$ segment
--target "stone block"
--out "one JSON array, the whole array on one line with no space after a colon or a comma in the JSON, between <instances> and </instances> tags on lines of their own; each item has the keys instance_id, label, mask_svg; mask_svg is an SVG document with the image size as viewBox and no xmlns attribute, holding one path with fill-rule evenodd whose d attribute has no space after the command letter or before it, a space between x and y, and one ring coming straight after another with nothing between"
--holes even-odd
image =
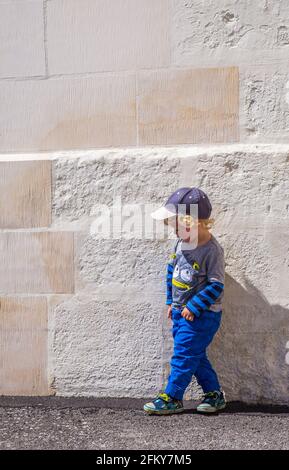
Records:
<instances>
[{"instance_id":1,"label":"stone block","mask_svg":"<svg viewBox=\"0 0 289 470\"><path fill-rule=\"evenodd\" d=\"M169 22L169 0L145 0L114 0L110 3L106 0L55 0L48 2L47 14L48 30L48 48L49 68L51 73L76 73L125 70L168 66L170 61Z\"/></svg>"},{"instance_id":2,"label":"stone block","mask_svg":"<svg viewBox=\"0 0 289 470\"><path fill-rule=\"evenodd\" d=\"M0 269L1 287L2 294L21 293L35 293L39 294L46 293L71 293L74 289L74 269L73 232L4 232L0 234L0 248L2 255L2 260Z\"/></svg>"},{"instance_id":3,"label":"stone block","mask_svg":"<svg viewBox=\"0 0 289 470\"><path fill-rule=\"evenodd\" d=\"M45 297L11 297L7 296L0 299L0 360L1 364L0 371L0 395L49 395L50 391L48 386L47 367L47 333L48 329L47 314L47 302Z\"/></svg>"},{"instance_id":4,"label":"stone block","mask_svg":"<svg viewBox=\"0 0 289 470\"><path fill-rule=\"evenodd\" d=\"M22 228L45 227L49 226L51 222L51 161L12 161L10 162L0 162L0 227L9 229Z\"/></svg>"},{"instance_id":5,"label":"stone block","mask_svg":"<svg viewBox=\"0 0 289 470\"><path fill-rule=\"evenodd\" d=\"M139 143L146 145L161 145L199 143L218 143L235 142L239 140L238 120L239 112L239 98L238 67L233 67L224 68L145 71L139 73Z\"/></svg>"}]
</instances>

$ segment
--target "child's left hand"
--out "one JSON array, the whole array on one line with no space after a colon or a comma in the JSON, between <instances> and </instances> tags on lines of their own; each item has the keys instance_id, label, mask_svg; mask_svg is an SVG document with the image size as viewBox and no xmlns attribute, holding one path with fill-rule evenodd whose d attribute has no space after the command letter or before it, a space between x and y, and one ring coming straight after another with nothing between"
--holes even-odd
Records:
<instances>
[{"instance_id":1,"label":"child's left hand","mask_svg":"<svg viewBox=\"0 0 289 470\"><path fill-rule=\"evenodd\" d=\"M185 307L182 311L181 315L186 319L190 321L193 321L194 319L194 315Z\"/></svg>"}]
</instances>

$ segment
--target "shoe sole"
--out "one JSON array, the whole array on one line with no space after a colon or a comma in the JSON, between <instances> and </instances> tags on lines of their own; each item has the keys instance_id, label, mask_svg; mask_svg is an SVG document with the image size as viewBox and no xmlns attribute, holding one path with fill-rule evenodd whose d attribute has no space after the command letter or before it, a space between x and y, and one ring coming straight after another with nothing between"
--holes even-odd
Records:
<instances>
[{"instance_id":1,"label":"shoe sole","mask_svg":"<svg viewBox=\"0 0 289 470\"><path fill-rule=\"evenodd\" d=\"M226 408L226 404L222 405L219 408L215 409L198 409L197 407L197 412L206 414L206 413L210 414L211 413L215 413Z\"/></svg>"},{"instance_id":2,"label":"shoe sole","mask_svg":"<svg viewBox=\"0 0 289 470\"><path fill-rule=\"evenodd\" d=\"M184 408L180 409L178 409L173 411L169 410L158 411L156 410L150 410L144 409L144 411L148 414L166 415L171 414L175 414L180 413L184 411Z\"/></svg>"}]
</instances>

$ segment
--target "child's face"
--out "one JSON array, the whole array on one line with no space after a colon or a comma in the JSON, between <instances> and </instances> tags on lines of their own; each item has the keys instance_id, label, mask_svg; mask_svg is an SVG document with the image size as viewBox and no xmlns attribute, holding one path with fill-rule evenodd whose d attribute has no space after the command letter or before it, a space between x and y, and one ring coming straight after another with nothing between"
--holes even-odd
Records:
<instances>
[{"instance_id":1,"label":"child's face","mask_svg":"<svg viewBox=\"0 0 289 470\"><path fill-rule=\"evenodd\" d=\"M180 215L175 217L171 217L167 219L166 224L172 227L178 237L179 238L187 242L193 242L197 240L200 223L199 223L198 219L195 219L189 215Z\"/></svg>"}]
</instances>

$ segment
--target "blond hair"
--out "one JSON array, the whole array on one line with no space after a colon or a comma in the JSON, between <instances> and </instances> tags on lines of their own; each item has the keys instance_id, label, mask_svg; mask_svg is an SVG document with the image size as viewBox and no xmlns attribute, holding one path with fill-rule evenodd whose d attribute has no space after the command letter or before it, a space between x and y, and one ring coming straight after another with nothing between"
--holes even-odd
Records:
<instances>
[{"instance_id":1,"label":"blond hair","mask_svg":"<svg viewBox=\"0 0 289 470\"><path fill-rule=\"evenodd\" d=\"M209 230L210 229L212 228L215 222L215 219L213 218L208 218L206 219L199 219L199 221L203 226L204 227Z\"/></svg>"}]
</instances>

